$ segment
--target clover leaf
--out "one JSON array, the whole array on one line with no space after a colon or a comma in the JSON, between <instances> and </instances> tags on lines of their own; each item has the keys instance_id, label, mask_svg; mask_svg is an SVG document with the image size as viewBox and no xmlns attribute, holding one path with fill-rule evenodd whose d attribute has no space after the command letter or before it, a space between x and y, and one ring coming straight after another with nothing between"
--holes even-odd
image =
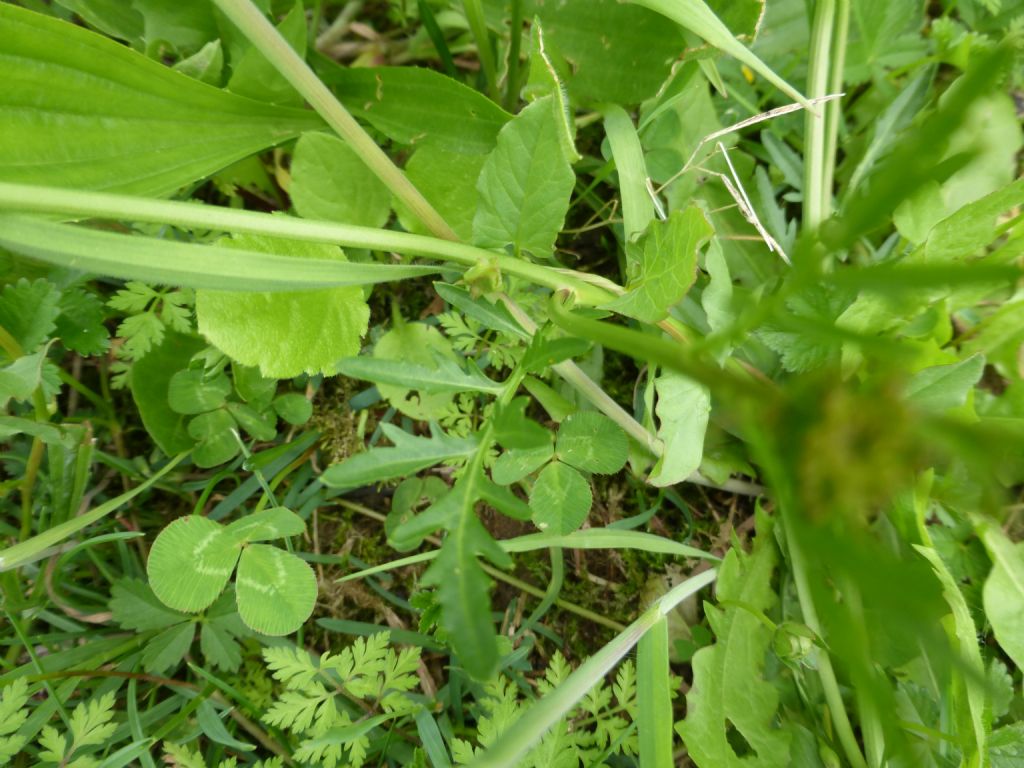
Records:
<instances>
[{"instance_id":1,"label":"clover leaf","mask_svg":"<svg viewBox=\"0 0 1024 768\"><path fill-rule=\"evenodd\" d=\"M198 515L180 518L166 527L154 542L147 565L150 585L161 602L171 608L193 614L210 606L224 590L237 566L235 589L239 615L250 629L266 635L287 635L297 630L311 614L316 600L317 584L312 569L296 555L260 542L300 535L306 530L303 520L289 509L278 507L257 512L226 526Z\"/></svg>"}]
</instances>

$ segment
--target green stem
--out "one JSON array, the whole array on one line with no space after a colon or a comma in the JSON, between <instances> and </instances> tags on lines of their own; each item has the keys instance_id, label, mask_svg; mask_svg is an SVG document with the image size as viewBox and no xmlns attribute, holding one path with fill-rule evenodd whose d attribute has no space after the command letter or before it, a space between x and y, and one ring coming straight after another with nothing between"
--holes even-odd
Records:
<instances>
[{"instance_id":1,"label":"green stem","mask_svg":"<svg viewBox=\"0 0 1024 768\"><path fill-rule=\"evenodd\" d=\"M214 0L217 6L306 100L313 108L354 150L367 166L410 211L436 236L449 240L457 240L456 235L436 210L351 115L341 103L250 0Z\"/></svg>"},{"instance_id":2,"label":"green stem","mask_svg":"<svg viewBox=\"0 0 1024 768\"><path fill-rule=\"evenodd\" d=\"M490 262L502 272L554 290L569 288L581 304L598 305L613 300L614 294L566 270L551 268L465 244L422 235L255 212L222 207L114 194L4 183L0 181L0 209L33 213L56 214L170 224L181 227L266 235L433 258L467 267Z\"/></svg>"},{"instance_id":3,"label":"green stem","mask_svg":"<svg viewBox=\"0 0 1024 768\"><path fill-rule=\"evenodd\" d=\"M816 229L828 214L831 204L831 190L825 187L826 120L808 110L805 115L804 189L803 224L805 228ZM812 28L810 58L807 87L807 98L814 99L826 95L830 79L831 44L835 18L835 0L817 0Z\"/></svg>"},{"instance_id":4,"label":"green stem","mask_svg":"<svg viewBox=\"0 0 1024 768\"><path fill-rule=\"evenodd\" d=\"M842 104L841 99L836 99L825 104L825 127L826 133L823 174L823 190L827 196L826 201L825 217L831 215L831 197L834 186L834 177ZM828 89L831 94L842 93L844 85L844 72L850 13L850 0L837 0L837 11L835 25L835 40L832 46L831 70Z\"/></svg>"}]
</instances>

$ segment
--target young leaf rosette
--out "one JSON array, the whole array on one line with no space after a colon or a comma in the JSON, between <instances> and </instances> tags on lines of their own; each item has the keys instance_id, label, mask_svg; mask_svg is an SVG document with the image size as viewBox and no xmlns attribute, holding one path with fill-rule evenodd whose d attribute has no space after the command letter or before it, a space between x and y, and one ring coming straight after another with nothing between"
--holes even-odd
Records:
<instances>
[{"instance_id":1,"label":"young leaf rosette","mask_svg":"<svg viewBox=\"0 0 1024 768\"><path fill-rule=\"evenodd\" d=\"M301 518L287 508L279 507L257 512L226 526L198 515L180 518L166 527L154 542L147 565L147 571L153 592L168 607L188 613L196 613L210 606L224 590L237 566L235 589L239 615L250 629L266 635L281 636L296 632L312 613L317 595L316 577L309 565L295 555L276 547L260 543L302 534L306 527Z\"/></svg>"}]
</instances>

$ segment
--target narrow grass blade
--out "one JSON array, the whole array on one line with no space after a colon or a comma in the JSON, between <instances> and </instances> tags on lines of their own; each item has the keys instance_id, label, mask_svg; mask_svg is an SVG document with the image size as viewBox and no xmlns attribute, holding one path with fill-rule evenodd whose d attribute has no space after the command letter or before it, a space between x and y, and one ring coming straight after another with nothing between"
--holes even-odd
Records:
<instances>
[{"instance_id":1,"label":"narrow grass blade","mask_svg":"<svg viewBox=\"0 0 1024 768\"><path fill-rule=\"evenodd\" d=\"M361 285L433 274L439 271L437 267L376 264L359 264L351 262L290 257L231 248L123 235L21 216L0 216L0 245L47 262L78 270L153 283L223 290L259 291L317 289L348 285Z\"/></svg>"},{"instance_id":2,"label":"narrow grass blade","mask_svg":"<svg viewBox=\"0 0 1024 768\"><path fill-rule=\"evenodd\" d=\"M613 105L605 108L605 128L618 174L626 239L627 243L634 241L647 227L655 216L655 206L646 186L647 176L642 147L636 130L629 116L621 106Z\"/></svg>"},{"instance_id":3,"label":"narrow grass blade","mask_svg":"<svg viewBox=\"0 0 1024 768\"><path fill-rule=\"evenodd\" d=\"M703 0L626 0L628 2L648 8L667 17L700 37L713 46L730 55L756 72L781 91L800 103L811 112L815 111L810 101L735 38L729 30Z\"/></svg>"},{"instance_id":4,"label":"narrow grass blade","mask_svg":"<svg viewBox=\"0 0 1024 768\"><path fill-rule=\"evenodd\" d=\"M116 497L88 512L47 530L34 537L0 551L0 572L11 570L42 558L48 550L81 530L91 525L122 506L158 481L185 458L186 454L179 454L143 483L127 492Z\"/></svg>"},{"instance_id":5,"label":"narrow grass blade","mask_svg":"<svg viewBox=\"0 0 1024 768\"><path fill-rule=\"evenodd\" d=\"M655 624L639 641L637 661L637 687L639 714L638 728L640 768L667 768L672 765L673 714L669 686L670 673L669 664L669 643L667 618L663 616Z\"/></svg>"},{"instance_id":6,"label":"narrow grass blade","mask_svg":"<svg viewBox=\"0 0 1024 768\"><path fill-rule=\"evenodd\" d=\"M472 768L512 768L517 765L520 758L541 740L548 729L569 712L578 701L614 667L647 632L661 621L680 602L714 581L717 575L716 570L708 570L683 582L666 594L653 606L599 651L582 664L560 685L525 711L523 715L495 741L485 753L470 764Z\"/></svg>"}]
</instances>

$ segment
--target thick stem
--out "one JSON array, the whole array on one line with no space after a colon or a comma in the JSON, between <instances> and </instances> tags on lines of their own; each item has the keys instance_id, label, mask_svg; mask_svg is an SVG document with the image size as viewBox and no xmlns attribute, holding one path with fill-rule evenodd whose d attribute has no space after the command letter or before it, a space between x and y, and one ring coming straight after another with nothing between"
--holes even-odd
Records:
<instances>
[{"instance_id":1,"label":"thick stem","mask_svg":"<svg viewBox=\"0 0 1024 768\"><path fill-rule=\"evenodd\" d=\"M322 82L304 60L288 43L250 0L214 0L217 6L306 100L331 128L335 130L399 200L435 235L444 239L457 240L456 235L440 215Z\"/></svg>"},{"instance_id":2,"label":"thick stem","mask_svg":"<svg viewBox=\"0 0 1024 768\"><path fill-rule=\"evenodd\" d=\"M825 188L826 120L808 110L805 115L804 189L803 224L805 228L816 229L826 216L831 204L831 189ZM830 79L831 46L835 18L836 0L817 0L812 28L810 56L807 86L807 95L811 100L827 95Z\"/></svg>"},{"instance_id":3,"label":"thick stem","mask_svg":"<svg viewBox=\"0 0 1024 768\"><path fill-rule=\"evenodd\" d=\"M827 194L825 216L831 215L831 198L834 185L834 176L838 143L838 136L841 119L842 103L841 99L836 99L826 103L825 110L826 139L823 175L823 191ZM844 72L850 13L850 0L838 0L835 24L835 38L832 48L832 57L829 90L831 94L840 94L844 89Z\"/></svg>"}]
</instances>

